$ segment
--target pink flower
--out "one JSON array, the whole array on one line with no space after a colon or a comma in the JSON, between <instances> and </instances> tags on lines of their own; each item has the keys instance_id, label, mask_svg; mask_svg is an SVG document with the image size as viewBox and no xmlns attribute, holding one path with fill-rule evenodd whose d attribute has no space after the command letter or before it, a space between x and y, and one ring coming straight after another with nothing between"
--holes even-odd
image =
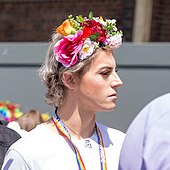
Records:
<instances>
[{"instance_id":1,"label":"pink flower","mask_svg":"<svg viewBox=\"0 0 170 170\"><path fill-rule=\"evenodd\" d=\"M84 33L80 30L81 31L77 31L75 35L72 34L64 37L59 41L55 44L54 49L54 53L56 57L56 60L61 63L65 67L69 67L75 65L78 61L78 54L82 47L83 43L82 38L82 33Z\"/></svg>"},{"instance_id":2,"label":"pink flower","mask_svg":"<svg viewBox=\"0 0 170 170\"><path fill-rule=\"evenodd\" d=\"M114 50L120 47L122 43L122 35L121 34L117 34L115 35L110 37L106 39L105 45L107 45Z\"/></svg>"}]
</instances>

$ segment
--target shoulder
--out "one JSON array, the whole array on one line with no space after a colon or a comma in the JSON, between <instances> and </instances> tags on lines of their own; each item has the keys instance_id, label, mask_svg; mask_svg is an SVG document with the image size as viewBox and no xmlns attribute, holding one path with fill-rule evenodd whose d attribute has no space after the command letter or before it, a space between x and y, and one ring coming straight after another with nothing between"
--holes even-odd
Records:
<instances>
[{"instance_id":1,"label":"shoulder","mask_svg":"<svg viewBox=\"0 0 170 170\"><path fill-rule=\"evenodd\" d=\"M165 102L163 102L164 104L169 103L170 97L170 93L166 93L166 94L160 96L151 101L151 103L157 102L160 101L158 102L163 101Z\"/></svg>"},{"instance_id":2,"label":"shoulder","mask_svg":"<svg viewBox=\"0 0 170 170\"><path fill-rule=\"evenodd\" d=\"M113 143L117 143L122 144L124 140L125 136L125 133L121 131L107 126L101 123L97 122L97 125L102 133L103 137L105 138L109 138L112 142Z\"/></svg>"},{"instance_id":3,"label":"shoulder","mask_svg":"<svg viewBox=\"0 0 170 170\"><path fill-rule=\"evenodd\" d=\"M146 131L150 131L152 129L150 128L158 125L160 121L164 120L164 121L166 120L165 117L170 119L170 93L167 93L153 100L144 107L139 113L133 121L130 126L127 132L127 133L131 133L128 131L135 131L135 129L138 130Z\"/></svg>"},{"instance_id":4,"label":"shoulder","mask_svg":"<svg viewBox=\"0 0 170 170\"><path fill-rule=\"evenodd\" d=\"M42 148L41 148L43 144L49 140L50 140L51 137L50 130L49 130L42 124L41 124L36 127L36 128L29 132L28 133L27 135L21 138L10 147L9 151L11 150L15 150L20 153L26 152L24 153L30 153L34 150L40 150L38 149L42 150Z\"/></svg>"},{"instance_id":5,"label":"shoulder","mask_svg":"<svg viewBox=\"0 0 170 170\"><path fill-rule=\"evenodd\" d=\"M117 129L109 127L99 122L97 122L97 126L99 127L101 131L104 131L110 134L116 134L121 136L125 136L125 133Z\"/></svg>"},{"instance_id":6,"label":"shoulder","mask_svg":"<svg viewBox=\"0 0 170 170\"><path fill-rule=\"evenodd\" d=\"M152 114L154 110L155 113L151 116L154 116L159 115L168 110L170 110L170 93L166 93L168 94L165 94L156 98L146 105L142 111L149 112L151 114Z\"/></svg>"},{"instance_id":7,"label":"shoulder","mask_svg":"<svg viewBox=\"0 0 170 170\"><path fill-rule=\"evenodd\" d=\"M58 145L55 144L58 143L59 140L55 133L51 132L44 124L40 124L34 129L28 133L29 134L21 138L13 144L11 146L8 150L5 157L5 161L6 163L9 159L13 159L16 163L19 161L23 162L27 162L34 161L35 158L41 158L42 156L42 151L47 154L45 156L47 160L50 155L51 154L55 154L57 153Z\"/></svg>"},{"instance_id":8,"label":"shoulder","mask_svg":"<svg viewBox=\"0 0 170 170\"><path fill-rule=\"evenodd\" d=\"M131 167L128 169L141 169L139 168L141 165L143 161L144 163L143 157L147 158L145 163L147 166L150 165L156 167L156 163L160 162L160 164L163 158L158 155L163 155L168 158L169 156L169 150L166 148L170 147L170 132L169 134L170 125L169 121L170 117L170 93L159 97L153 100L143 108L137 116L133 121L129 127L127 131L125 140L124 141L120 158L120 165L123 167ZM131 158L135 159L129 164L131 160ZM156 160L153 159L154 156Z\"/></svg>"}]
</instances>

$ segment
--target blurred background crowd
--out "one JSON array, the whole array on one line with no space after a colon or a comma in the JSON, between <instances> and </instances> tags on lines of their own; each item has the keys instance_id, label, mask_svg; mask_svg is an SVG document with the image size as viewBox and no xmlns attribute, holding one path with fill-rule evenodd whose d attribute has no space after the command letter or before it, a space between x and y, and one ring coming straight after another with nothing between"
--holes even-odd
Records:
<instances>
[{"instance_id":1,"label":"blurred background crowd","mask_svg":"<svg viewBox=\"0 0 170 170\"><path fill-rule=\"evenodd\" d=\"M33 129L38 125L48 120L49 118L49 114L47 113L42 113L38 110L33 110L35 109L30 110L27 112L23 112L21 106L17 103L13 103L9 101L0 101L0 120L4 120L5 123L7 127L8 127L15 130L19 134L22 136Z\"/></svg>"}]
</instances>

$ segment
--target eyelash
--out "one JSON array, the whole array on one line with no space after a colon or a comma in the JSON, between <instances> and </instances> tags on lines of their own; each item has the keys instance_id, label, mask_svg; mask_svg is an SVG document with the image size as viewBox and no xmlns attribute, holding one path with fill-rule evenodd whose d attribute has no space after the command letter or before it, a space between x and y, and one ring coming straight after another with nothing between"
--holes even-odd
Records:
<instances>
[{"instance_id":1,"label":"eyelash","mask_svg":"<svg viewBox=\"0 0 170 170\"><path fill-rule=\"evenodd\" d=\"M109 73L112 71L105 70L107 71L104 71L100 74L105 75L111 74ZM118 68L116 68L115 70L116 74L118 72Z\"/></svg>"},{"instance_id":2,"label":"eyelash","mask_svg":"<svg viewBox=\"0 0 170 170\"><path fill-rule=\"evenodd\" d=\"M103 75L109 75L110 71L104 71L100 74Z\"/></svg>"}]
</instances>

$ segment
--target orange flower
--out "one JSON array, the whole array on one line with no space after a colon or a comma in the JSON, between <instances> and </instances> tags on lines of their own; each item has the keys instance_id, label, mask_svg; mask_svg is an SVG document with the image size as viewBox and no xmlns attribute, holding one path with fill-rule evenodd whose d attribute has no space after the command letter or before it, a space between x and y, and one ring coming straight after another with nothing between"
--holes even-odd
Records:
<instances>
[{"instance_id":1,"label":"orange flower","mask_svg":"<svg viewBox=\"0 0 170 170\"><path fill-rule=\"evenodd\" d=\"M65 20L56 30L56 32L61 34L62 36L66 36L72 33L72 32L76 32L76 29L74 28L72 23L71 20Z\"/></svg>"}]
</instances>

